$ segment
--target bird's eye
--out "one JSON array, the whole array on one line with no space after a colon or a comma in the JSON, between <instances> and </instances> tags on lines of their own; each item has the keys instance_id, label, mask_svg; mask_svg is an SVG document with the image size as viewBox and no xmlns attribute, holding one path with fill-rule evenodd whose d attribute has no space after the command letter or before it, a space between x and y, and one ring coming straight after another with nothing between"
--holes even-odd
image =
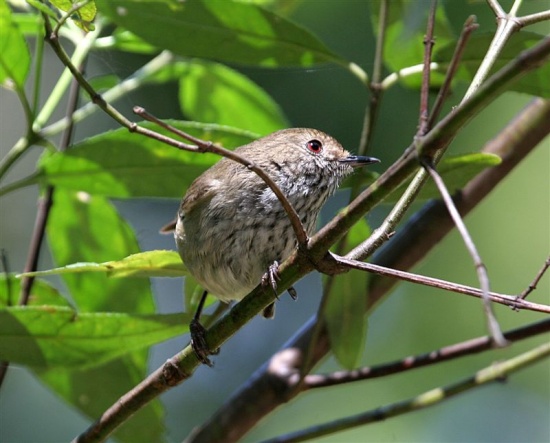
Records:
<instances>
[{"instance_id":1,"label":"bird's eye","mask_svg":"<svg viewBox=\"0 0 550 443\"><path fill-rule=\"evenodd\" d=\"M312 152L316 154L320 153L322 150L323 146L321 142L315 139L313 140L308 141L306 145L308 149Z\"/></svg>"}]
</instances>

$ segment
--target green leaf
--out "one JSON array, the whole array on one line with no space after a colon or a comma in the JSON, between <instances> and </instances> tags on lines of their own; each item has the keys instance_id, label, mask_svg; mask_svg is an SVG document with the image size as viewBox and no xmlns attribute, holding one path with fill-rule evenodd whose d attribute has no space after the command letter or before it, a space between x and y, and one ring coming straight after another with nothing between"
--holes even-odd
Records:
<instances>
[{"instance_id":1,"label":"green leaf","mask_svg":"<svg viewBox=\"0 0 550 443\"><path fill-rule=\"evenodd\" d=\"M102 197L60 189L56 189L54 195L54 204L51 209L47 229L48 241L55 263L61 267L75 262L108 261L120 259L139 252L138 244L132 229L120 216L111 203ZM80 311L113 311L139 313L151 313L156 310L148 282L140 278L111 279L104 273L95 273L63 274L62 276L69 289L70 294Z\"/></svg>"},{"instance_id":2,"label":"green leaf","mask_svg":"<svg viewBox=\"0 0 550 443\"><path fill-rule=\"evenodd\" d=\"M27 306L34 306L45 305L66 307L70 306L67 300L60 294L58 290L47 282L42 280L34 280ZM18 304L22 280L17 278L13 275L6 276L0 274L0 308L10 306L14 306Z\"/></svg>"},{"instance_id":3,"label":"green leaf","mask_svg":"<svg viewBox=\"0 0 550 443\"><path fill-rule=\"evenodd\" d=\"M24 38L17 25L13 21L11 12L5 0L0 0L0 83L3 87L23 89L25 81L29 72L30 62L30 55L29 50Z\"/></svg>"},{"instance_id":4,"label":"green leaf","mask_svg":"<svg viewBox=\"0 0 550 443\"><path fill-rule=\"evenodd\" d=\"M101 12L106 15L114 22L161 49L167 49L179 55L268 67L289 66L310 66L317 63L332 62L347 64L343 60L333 53L309 31L273 13L254 5L229 1L207 0L193 0L169 3L148 1L100 0L96 2Z\"/></svg>"},{"instance_id":5,"label":"green leaf","mask_svg":"<svg viewBox=\"0 0 550 443\"><path fill-rule=\"evenodd\" d=\"M106 75L98 76L93 78L89 80L89 83L93 88L98 93L112 88L118 85L122 81L117 75L113 74L108 74ZM84 95L83 99L89 101L90 97L85 94Z\"/></svg>"},{"instance_id":6,"label":"green leaf","mask_svg":"<svg viewBox=\"0 0 550 443\"><path fill-rule=\"evenodd\" d=\"M92 137L76 145L65 153L44 156L39 165L41 172L35 181L64 188L83 191L90 194L121 198L138 197L162 197L181 198L185 190L195 178L219 160L220 156L182 151L157 141L122 128ZM252 141L258 137L247 132L218 126L167 121L172 125L202 139L210 140L229 148L237 147ZM161 130L155 125L145 123L141 125L167 135L167 131ZM67 263L77 262L81 260L72 260Z\"/></svg>"},{"instance_id":7,"label":"green leaf","mask_svg":"<svg viewBox=\"0 0 550 443\"><path fill-rule=\"evenodd\" d=\"M78 313L71 308L58 306L14 306L0 309L0 360L7 360L19 364L42 368L64 367L69 368L84 368L96 366L136 350L145 348L186 332L190 317L185 314L154 314L146 315L119 313Z\"/></svg>"},{"instance_id":8,"label":"green leaf","mask_svg":"<svg viewBox=\"0 0 550 443\"><path fill-rule=\"evenodd\" d=\"M86 272L97 272L104 273L112 277L181 277L187 275L187 270L178 253L174 251L162 250L155 250L134 254L121 260L101 263L78 263L70 264L66 266L49 270L32 272L20 274L18 277L29 276L40 276L81 273Z\"/></svg>"},{"instance_id":9,"label":"green leaf","mask_svg":"<svg viewBox=\"0 0 550 443\"><path fill-rule=\"evenodd\" d=\"M94 45L94 49L113 49L121 51L144 54L150 54L159 52L158 48L146 42L134 34L128 31L118 29L110 36L108 36L97 39Z\"/></svg>"},{"instance_id":10,"label":"green leaf","mask_svg":"<svg viewBox=\"0 0 550 443\"><path fill-rule=\"evenodd\" d=\"M14 24L18 27L20 32L25 36L30 36L34 37L39 36L43 38L44 27L41 16L35 12L31 13L25 13L19 12L12 15L12 20ZM32 4L32 0L27 0L27 3Z\"/></svg>"},{"instance_id":11,"label":"green leaf","mask_svg":"<svg viewBox=\"0 0 550 443\"><path fill-rule=\"evenodd\" d=\"M71 404L75 405L92 420L97 420L113 403L113 398L118 399L141 381L144 375L136 371L135 367L141 367L146 364L146 360L140 357L134 357L135 354L112 361L97 367L74 370L58 367L50 369L35 369L33 372ZM165 442L164 409L160 400L155 399L134 414L115 431L114 436L116 441L131 443L140 442Z\"/></svg>"},{"instance_id":12,"label":"green leaf","mask_svg":"<svg viewBox=\"0 0 550 443\"><path fill-rule=\"evenodd\" d=\"M195 60L185 64L185 69L181 74L179 96L182 112L191 119L198 121L215 123L244 129L252 128L261 135L266 135L289 125L279 107L264 90L240 73L220 64Z\"/></svg>"},{"instance_id":13,"label":"green leaf","mask_svg":"<svg viewBox=\"0 0 550 443\"><path fill-rule=\"evenodd\" d=\"M366 305L367 301L366 293L369 273L357 271L352 271L325 279L326 284L325 289L326 304L324 311L324 317L326 322L332 350L337 360L344 368L351 369L357 367L365 346L367 329ZM370 229L365 219L362 219L352 227L348 234L347 246L353 248L369 237Z\"/></svg>"},{"instance_id":14,"label":"green leaf","mask_svg":"<svg viewBox=\"0 0 550 443\"><path fill-rule=\"evenodd\" d=\"M391 71L396 72L401 69L423 63L424 47L424 38L426 33L427 19L431 2L423 1L393 0L388 3L389 9L384 48L384 62ZM436 48L456 41L452 32L443 7L439 5L436 10L434 34L437 40ZM374 0L367 3L371 9L371 16L373 23L373 29L378 30L379 13L381 0ZM402 78L401 82L408 87L417 88L421 85L421 75ZM444 78L442 73L432 72L431 79L431 86L436 86L441 84Z\"/></svg>"},{"instance_id":15,"label":"green leaf","mask_svg":"<svg viewBox=\"0 0 550 443\"><path fill-rule=\"evenodd\" d=\"M465 48L457 78L468 82L472 80L487 52L493 37L492 33L473 34ZM543 65L523 76L507 87L511 90L542 97L550 98L550 62ZM519 53L534 46L546 37L542 35L526 31L513 34L502 50L491 72L493 73L500 69L507 63L517 58ZM434 61L446 63L450 60L454 51L454 43L437 47L434 53Z\"/></svg>"},{"instance_id":16,"label":"green leaf","mask_svg":"<svg viewBox=\"0 0 550 443\"><path fill-rule=\"evenodd\" d=\"M77 4L82 4L77 10L72 12L70 17L76 25L85 31L91 31L95 29L95 27L92 22L96 15L97 9L94 1L88 1L87 3L77 0L51 0L52 5L53 5L63 12L68 12Z\"/></svg>"},{"instance_id":17,"label":"green leaf","mask_svg":"<svg viewBox=\"0 0 550 443\"><path fill-rule=\"evenodd\" d=\"M54 204L51 209L47 227L48 241L54 261L59 267L79 261L106 261L124 257L139 252L137 241L132 230L108 201L104 198L57 188L54 193ZM143 347L118 359L117 363L83 371L48 373L44 375L37 373L47 385L93 420L98 417L98 410L103 411L120 397L121 392L127 392L147 375L148 351ZM128 312L130 317L154 318L155 306L149 285L142 279L129 277L122 279L110 279L104 274L88 273L62 276L73 300L81 311L104 311L96 315L108 317L112 311ZM162 407L158 399L153 401L147 414L151 431L162 429ZM126 425L123 434L128 442L142 439L130 425ZM178 326L173 325L173 331L169 332L170 327L166 324L164 333L161 325L157 332L158 340L162 334L177 334ZM108 390L98 388L117 384L118 389ZM131 328L133 320L129 320L120 327ZM90 375L90 381L83 380L86 375ZM93 320L88 319L88 326L93 324ZM64 349L57 349L61 354ZM59 354L52 357L59 359ZM73 314L78 318L81 314Z\"/></svg>"},{"instance_id":18,"label":"green leaf","mask_svg":"<svg viewBox=\"0 0 550 443\"><path fill-rule=\"evenodd\" d=\"M488 167L496 166L501 163L501 158L494 154L480 153L473 153L461 155L445 157L440 163L437 168L451 194L461 189L475 176ZM428 181L421 190L416 201L420 201L435 198L440 198L440 194L436 186L432 181ZM389 195L384 201L386 203L393 203L398 200L410 182L406 182Z\"/></svg>"}]
</instances>

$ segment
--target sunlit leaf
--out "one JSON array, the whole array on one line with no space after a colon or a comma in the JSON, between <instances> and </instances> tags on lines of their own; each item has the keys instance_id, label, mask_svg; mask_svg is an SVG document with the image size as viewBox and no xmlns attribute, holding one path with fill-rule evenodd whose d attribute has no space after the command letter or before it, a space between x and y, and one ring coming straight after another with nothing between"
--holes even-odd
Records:
<instances>
[{"instance_id":1,"label":"sunlit leaf","mask_svg":"<svg viewBox=\"0 0 550 443\"><path fill-rule=\"evenodd\" d=\"M165 250L158 250L134 254L121 260L101 263L76 263L54 269L20 274L19 277L26 276L39 276L96 272L104 273L112 277L181 277L187 274L187 270L177 252Z\"/></svg>"},{"instance_id":2,"label":"sunlit leaf","mask_svg":"<svg viewBox=\"0 0 550 443\"><path fill-rule=\"evenodd\" d=\"M180 198L194 179L220 159L220 156L182 151L157 141L122 128L86 139L65 153L58 153L44 157L40 163L41 173L35 181L70 189L84 191L91 194L122 198L135 197L165 197ZM213 125L203 125L171 121L167 122L200 138L218 143L227 148L233 148L250 142L259 137L245 131ZM144 127L159 130L153 124L143 124ZM169 133L158 130L164 134Z\"/></svg>"},{"instance_id":3,"label":"sunlit leaf","mask_svg":"<svg viewBox=\"0 0 550 443\"><path fill-rule=\"evenodd\" d=\"M189 319L186 314L156 314L144 315L120 313L78 313L69 307L51 306L15 306L0 309L0 360L7 360L19 364L44 368L58 367L73 368L84 368L98 365L136 350L145 348L186 332Z\"/></svg>"},{"instance_id":4,"label":"sunlit leaf","mask_svg":"<svg viewBox=\"0 0 550 443\"><path fill-rule=\"evenodd\" d=\"M267 67L286 66L310 66L314 64L328 62L345 63L312 34L305 29L285 19L255 5L229 1L205 0L190 0L170 3L147 1L132 2L128 1L98 0L97 4L100 11L116 23L157 47L163 49L168 49L180 55Z\"/></svg>"},{"instance_id":5,"label":"sunlit leaf","mask_svg":"<svg viewBox=\"0 0 550 443\"><path fill-rule=\"evenodd\" d=\"M113 403L113 398L118 399L141 381L144 376L134 369L144 365L144 360L135 354L145 354L141 352L135 352L122 358L116 359L96 367L80 369L70 369L59 367L48 369L34 369L33 371L41 380L54 389L56 393L83 412L91 420L95 420L103 414ZM132 443L141 441L163 443L165 439L165 414L163 405L158 398L146 405L136 412L115 431L113 436L116 441L127 443Z\"/></svg>"},{"instance_id":6,"label":"sunlit leaf","mask_svg":"<svg viewBox=\"0 0 550 443\"><path fill-rule=\"evenodd\" d=\"M253 128L258 134L265 135L288 126L287 122L280 108L266 92L248 78L234 70L221 64L196 60L186 63L184 71L180 77L180 87L179 96L182 112L190 118L197 121L208 122L246 129Z\"/></svg>"},{"instance_id":7,"label":"sunlit leaf","mask_svg":"<svg viewBox=\"0 0 550 443\"><path fill-rule=\"evenodd\" d=\"M60 293L57 289L44 280L34 280L28 301L27 306L37 306L44 305L69 307L69 303ZM11 275L6 278L6 275L0 275L0 307L14 306L18 304L21 290L21 286L22 280Z\"/></svg>"},{"instance_id":8,"label":"sunlit leaf","mask_svg":"<svg viewBox=\"0 0 550 443\"><path fill-rule=\"evenodd\" d=\"M28 74L30 65L30 55L29 50L22 33L12 18L12 14L5 0L0 0L0 85L7 88L11 88L15 87L22 89Z\"/></svg>"},{"instance_id":9,"label":"sunlit leaf","mask_svg":"<svg viewBox=\"0 0 550 443\"><path fill-rule=\"evenodd\" d=\"M71 15L70 17L76 25L86 31L93 31L95 28L92 22L96 15L97 9L94 1L85 2L76 0L51 0L52 5L53 5L63 12L67 13L67 12L71 11ZM73 9L76 4L77 8Z\"/></svg>"}]
</instances>

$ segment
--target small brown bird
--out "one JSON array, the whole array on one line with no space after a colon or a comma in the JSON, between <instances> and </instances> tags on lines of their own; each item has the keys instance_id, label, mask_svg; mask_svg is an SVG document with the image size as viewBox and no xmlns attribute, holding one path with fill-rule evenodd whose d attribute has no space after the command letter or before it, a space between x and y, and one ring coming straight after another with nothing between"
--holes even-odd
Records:
<instances>
[{"instance_id":1,"label":"small brown bird","mask_svg":"<svg viewBox=\"0 0 550 443\"><path fill-rule=\"evenodd\" d=\"M199 360L210 365L204 339L204 329L198 322L206 294L210 293L225 302L240 300L258 285L269 268L291 255L297 244L295 235L287 215L277 197L258 175L239 163L224 158L193 181L181 203L177 218L175 237L180 255L193 277L206 289L191 326L192 343ZM350 155L333 137L314 129L295 128L278 131L237 149L239 154L263 169L284 193L298 214L308 235L312 235L320 209L344 179L357 167L379 162L376 158Z\"/></svg>"}]
</instances>

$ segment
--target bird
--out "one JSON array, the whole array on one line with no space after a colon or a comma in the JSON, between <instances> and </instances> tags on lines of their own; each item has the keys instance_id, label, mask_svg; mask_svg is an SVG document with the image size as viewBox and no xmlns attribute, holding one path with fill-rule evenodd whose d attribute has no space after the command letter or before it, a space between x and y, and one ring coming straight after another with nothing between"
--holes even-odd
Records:
<instances>
[{"instance_id":1,"label":"bird","mask_svg":"<svg viewBox=\"0 0 550 443\"><path fill-rule=\"evenodd\" d=\"M208 292L224 302L239 301L261 283L266 281L267 270L273 284L279 263L291 255L297 246L297 239L288 217L280 201L263 179L247 167L228 158L223 158L192 182L181 202L177 215L174 235L179 254L190 273L205 290L190 326L192 348L201 362L211 365L204 327L200 323L200 315ZM313 233L321 208L342 182L355 168L379 162L377 158L352 155L334 138L319 130L308 128L290 128L277 131L238 148L234 151L262 169L277 185L296 211L308 236ZM263 315L270 315L268 308Z\"/></svg>"}]
</instances>

